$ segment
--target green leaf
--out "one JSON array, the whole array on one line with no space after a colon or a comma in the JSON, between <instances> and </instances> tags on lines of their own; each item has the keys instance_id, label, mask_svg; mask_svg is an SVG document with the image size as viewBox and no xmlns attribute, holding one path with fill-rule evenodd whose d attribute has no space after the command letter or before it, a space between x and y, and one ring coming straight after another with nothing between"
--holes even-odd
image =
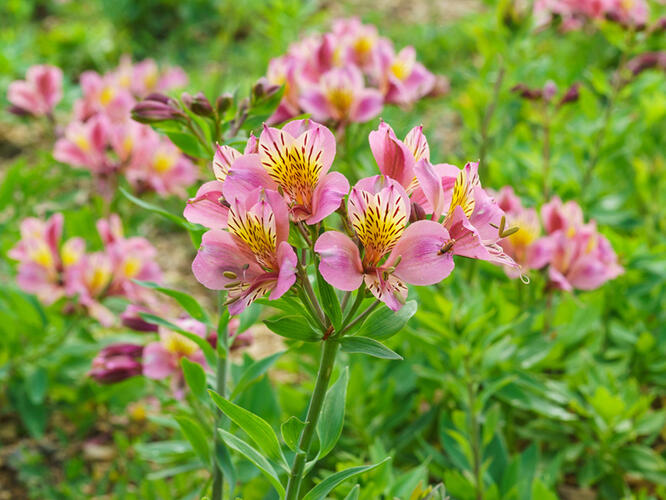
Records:
<instances>
[{"instance_id":1,"label":"green leaf","mask_svg":"<svg viewBox=\"0 0 666 500\"><path fill-rule=\"evenodd\" d=\"M199 424L194 420L186 416L176 416L175 418L179 425L183 433L191 445L197 456L205 463L210 465L210 459L211 461L209 443L209 438Z\"/></svg>"},{"instance_id":2,"label":"green leaf","mask_svg":"<svg viewBox=\"0 0 666 500\"><path fill-rule=\"evenodd\" d=\"M325 457L335 446L342 432L344 422L346 394L349 376L349 371L347 366L338 379L330 388L326 394L322 408L321 416L317 426L317 431L320 441L320 458Z\"/></svg>"},{"instance_id":3,"label":"green leaf","mask_svg":"<svg viewBox=\"0 0 666 500\"><path fill-rule=\"evenodd\" d=\"M283 350L253 363L245 369L233 391L229 399L234 400L239 395L267 371L284 352Z\"/></svg>"},{"instance_id":4,"label":"green leaf","mask_svg":"<svg viewBox=\"0 0 666 500\"><path fill-rule=\"evenodd\" d=\"M358 500L360 492L360 487L357 483L352 489L349 493L345 498L344 500Z\"/></svg>"},{"instance_id":5,"label":"green leaf","mask_svg":"<svg viewBox=\"0 0 666 500\"><path fill-rule=\"evenodd\" d=\"M204 232L204 227L189 222L182 217L174 214L165 209L145 201L136 197L130 193L123 187L119 187L120 192L129 200L138 206L144 209L162 216L163 217L181 227L191 232Z\"/></svg>"},{"instance_id":6,"label":"green leaf","mask_svg":"<svg viewBox=\"0 0 666 500\"><path fill-rule=\"evenodd\" d=\"M297 453L301 451L298 446L299 439L306 422L303 422L295 416L292 416L281 425L281 433L284 440L288 447L293 451Z\"/></svg>"},{"instance_id":7,"label":"green leaf","mask_svg":"<svg viewBox=\"0 0 666 500\"><path fill-rule=\"evenodd\" d=\"M391 457L388 457L375 465L353 467L333 474L329 476L317 485L304 496L302 500L322 500L335 488L341 483L346 480L378 467L391 459Z\"/></svg>"},{"instance_id":8,"label":"green leaf","mask_svg":"<svg viewBox=\"0 0 666 500\"><path fill-rule=\"evenodd\" d=\"M384 359L398 360L402 360L402 357L381 343L371 338L356 336L352 336L350 337L343 337L340 341L342 351L349 353L360 353Z\"/></svg>"},{"instance_id":9,"label":"green leaf","mask_svg":"<svg viewBox=\"0 0 666 500\"><path fill-rule=\"evenodd\" d=\"M244 456L258 468L259 468L279 494L280 499L284 498L285 492L284 488L271 464L253 447L241 439L222 429L218 429L219 433L226 445Z\"/></svg>"},{"instance_id":10,"label":"green leaf","mask_svg":"<svg viewBox=\"0 0 666 500\"><path fill-rule=\"evenodd\" d=\"M297 316L283 316L276 319L268 319L264 321L265 325L273 332L283 337L290 339L304 341L316 341L320 339L320 336L313 330L308 322L304 318Z\"/></svg>"},{"instance_id":11,"label":"green leaf","mask_svg":"<svg viewBox=\"0 0 666 500\"><path fill-rule=\"evenodd\" d=\"M212 328L209 316L197 300L187 293L165 287L153 282L136 280L131 280L139 285L147 288L155 290L176 300L191 317L205 324Z\"/></svg>"},{"instance_id":12,"label":"green leaf","mask_svg":"<svg viewBox=\"0 0 666 500\"><path fill-rule=\"evenodd\" d=\"M197 139L190 134L176 131L164 131L169 138L181 151L190 156L208 160L211 155L202 146Z\"/></svg>"},{"instance_id":13,"label":"green leaf","mask_svg":"<svg viewBox=\"0 0 666 500\"><path fill-rule=\"evenodd\" d=\"M202 401L207 401L207 390L206 375L201 365L191 361L184 356L181 360L181 365L186 383L195 396Z\"/></svg>"},{"instance_id":14,"label":"green leaf","mask_svg":"<svg viewBox=\"0 0 666 500\"><path fill-rule=\"evenodd\" d=\"M228 347L230 339L228 330L228 326L230 319L230 315L227 308L224 308L220 314L218 321L217 330L218 339L217 346L217 351L219 356L223 356L223 353L226 358L226 351ZM240 333L239 331L237 335ZM226 338L226 342L224 341Z\"/></svg>"},{"instance_id":15,"label":"green leaf","mask_svg":"<svg viewBox=\"0 0 666 500\"><path fill-rule=\"evenodd\" d=\"M357 335L380 340L385 340L391 337L400 331L407 323L410 318L415 314L418 307L417 302L412 300L407 302L399 311L395 312L384 306L370 315L362 325Z\"/></svg>"},{"instance_id":16,"label":"green leaf","mask_svg":"<svg viewBox=\"0 0 666 500\"><path fill-rule=\"evenodd\" d=\"M150 323L159 325L176 332L191 340L201 348L207 361L210 366L216 366L216 354L210 343L205 339L197 335L187 331L172 323L164 319L152 314L143 312L139 312L140 317Z\"/></svg>"},{"instance_id":17,"label":"green leaf","mask_svg":"<svg viewBox=\"0 0 666 500\"><path fill-rule=\"evenodd\" d=\"M223 398L214 391L209 390L210 395L214 402L226 416L242 429L269 458L289 470L287 463L279 444L278 438L272 428L267 422L257 415Z\"/></svg>"},{"instance_id":18,"label":"green leaf","mask_svg":"<svg viewBox=\"0 0 666 500\"><path fill-rule=\"evenodd\" d=\"M336 330L340 329L342 321L342 313L339 301L334 289L330 284L326 282L319 272L316 272L317 278L317 285L321 301L321 304L327 316L331 319L332 323Z\"/></svg>"},{"instance_id":19,"label":"green leaf","mask_svg":"<svg viewBox=\"0 0 666 500\"><path fill-rule=\"evenodd\" d=\"M44 401L48 383L48 375L46 369L43 367L38 366L34 370L28 377L25 384L27 393L30 400L33 404L38 405Z\"/></svg>"}]
</instances>

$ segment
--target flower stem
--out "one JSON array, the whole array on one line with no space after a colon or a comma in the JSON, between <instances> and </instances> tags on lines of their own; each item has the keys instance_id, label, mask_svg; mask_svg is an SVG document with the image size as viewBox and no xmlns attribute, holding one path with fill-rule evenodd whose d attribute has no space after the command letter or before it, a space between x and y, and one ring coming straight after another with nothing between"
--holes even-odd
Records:
<instances>
[{"instance_id":1,"label":"flower stem","mask_svg":"<svg viewBox=\"0 0 666 500\"><path fill-rule=\"evenodd\" d=\"M498 103L500 93L505 74L505 67L503 61L500 61L500 66L498 70L497 78L494 85L491 101L487 108L482 121L481 128L481 143L479 155L479 169L486 167L486 162L487 152L490 140L489 135L489 130L491 121Z\"/></svg>"},{"instance_id":2,"label":"flower stem","mask_svg":"<svg viewBox=\"0 0 666 500\"><path fill-rule=\"evenodd\" d=\"M333 340L325 340L323 344L319 368L313 393L311 397L307 413L306 424L302 432L298 443L300 451L296 456L292 467L287 486L285 500L295 500L298 498L303 476L304 469L307 457L320 415L324 399L330 380L334 365L339 343Z\"/></svg>"},{"instance_id":3,"label":"flower stem","mask_svg":"<svg viewBox=\"0 0 666 500\"><path fill-rule=\"evenodd\" d=\"M543 148L542 152L543 170L542 188L543 192L543 199L547 200L550 194L550 182L549 178L550 174L551 152L551 125L550 110L546 107L544 112L543 135Z\"/></svg>"},{"instance_id":4,"label":"flower stem","mask_svg":"<svg viewBox=\"0 0 666 500\"><path fill-rule=\"evenodd\" d=\"M351 329L357 324L363 321L369 314L373 312L375 308L382 303L377 299L364 311L352 321L342 328L339 333L335 335L336 339L342 336Z\"/></svg>"},{"instance_id":5,"label":"flower stem","mask_svg":"<svg viewBox=\"0 0 666 500\"><path fill-rule=\"evenodd\" d=\"M465 357L464 366L465 366L466 382L469 410L468 418L471 437L471 445L473 457L473 468L476 493L476 500L483 500L484 496L484 490L482 464L482 452L479 428L479 424L476 409L476 393L469 366L469 359Z\"/></svg>"},{"instance_id":6,"label":"flower stem","mask_svg":"<svg viewBox=\"0 0 666 500\"><path fill-rule=\"evenodd\" d=\"M222 425L224 418L223 412L218 407L217 412L217 417L214 429L213 486L211 500L222 500L224 488L224 477L220 466L217 462L217 448L224 445L217 430ZM219 395L224 398L226 397L227 364L228 352L228 333L226 328L218 336L218 342L221 342L224 348L220 353L218 349L216 381L216 390Z\"/></svg>"}]
</instances>

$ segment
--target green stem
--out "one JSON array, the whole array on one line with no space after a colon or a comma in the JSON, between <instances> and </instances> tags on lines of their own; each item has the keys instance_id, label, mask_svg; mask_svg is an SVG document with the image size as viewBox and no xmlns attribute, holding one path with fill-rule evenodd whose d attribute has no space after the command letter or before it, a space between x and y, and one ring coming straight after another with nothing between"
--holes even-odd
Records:
<instances>
[{"instance_id":1,"label":"green stem","mask_svg":"<svg viewBox=\"0 0 666 500\"><path fill-rule=\"evenodd\" d=\"M474 476L476 493L476 500L483 500L484 496L484 489L482 469L481 465L482 459L482 452L480 439L479 424L476 409L476 393L470 371L469 366L469 360L465 357L465 363L466 381L469 410L469 423L471 438L471 448L472 446Z\"/></svg>"},{"instance_id":2,"label":"green stem","mask_svg":"<svg viewBox=\"0 0 666 500\"><path fill-rule=\"evenodd\" d=\"M489 133L490 124L499 100L499 96L504 78L505 74L505 69L503 61L500 61L497 78L494 85L491 101L484 115L481 126L481 143L479 155L479 170L486 167L486 158L490 140Z\"/></svg>"},{"instance_id":3,"label":"green stem","mask_svg":"<svg viewBox=\"0 0 666 500\"><path fill-rule=\"evenodd\" d=\"M543 192L543 199L547 200L550 194L550 184L549 180L550 172L551 148L551 124L550 111L547 104L544 113L544 119L543 130L544 138L542 155L543 167L543 180L542 178L543 186L542 185Z\"/></svg>"},{"instance_id":4,"label":"green stem","mask_svg":"<svg viewBox=\"0 0 666 500\"><path fill-rule=\"evenodd\" d=\"M363 321L369 314L373 312L375 308L381 304L381 301L375 300L370 306L352 321L341 329L339 333L334 336L337 338L342 337L345 333L351 329L357 324Z\"/></svg>"},{"instance_id":5,"label":"green stem","mask_svg":"<svg viewBox=\"0 0 666 500\"><path fill-rule=\"evenodd\" d=\"M224 416L223 412L218 407L217 412L217 419L214 430L214 438L213 477L213 484L211 500L223 500L224 478L223 473L216 459L217 454L216 451L219 446L225 446L216 430L223 424ZM218 336L218 342L221 342L224 347L223 352L218 352L216 380L216 390L219 395L224 398L226 397L227 364L228 352L228 333L226 328Z\"/></svg>"},{"instance_id":6,"label":"green stem","mask_svg":"<svg viewBox=\"0 0 666 500\"><path fill-rule=\"evenodd\" d=\"M320 415L324 399L329 383L333 369L337 352L339 346L338 342L331 340L325 340L323 344L319 368L313 393L308 408L306 420L306 424L302 432L298 443L300 451L296 456L292 467L287 486L285 500L295 500L298 498L303 476L304 469L307 457Z\"/></svg>"}]
</instances>

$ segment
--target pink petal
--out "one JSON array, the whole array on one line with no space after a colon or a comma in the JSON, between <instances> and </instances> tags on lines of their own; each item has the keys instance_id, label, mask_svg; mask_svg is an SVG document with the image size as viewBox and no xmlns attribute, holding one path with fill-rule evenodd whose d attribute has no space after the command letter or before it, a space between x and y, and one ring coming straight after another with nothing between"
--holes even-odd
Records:
<instances>
[{"instance_id":1,"label":"pink petal","mask_svg":"<svg viewBox=\"0 0 666 500\"><path fill-rule=\"evenodd\" d=\"M143 375L149 378L158 380L163 379L171 375L177 368L174 363L173 355L165 349L161 342L152 342L145 347L143 353Z\"/></svg>"},{"instance_id":2,"label":"pink petal","mask_svg":"<svg viewBox=\"0 0 666 500\"><path fill-rule=\"evenodd\" d=\"M296 280L296 268L298 261L297 257L293 249L289 243L284 241L278 245L277 256L279 267L279 273L276 286L271 292L269 298L271 301L279 298L290 289Z\"/></svg>"},{"instance_id":3,"label":"pink petal","mask_svg":"<svg viewBox=\"0 0 666 500\"><path fill-rule=\"evenodd\" d=\"M426 159L422 159L416 165L414 171L420 187L430 207L424 207L426 211L432 214L432 219L436 221L440 218L446 207L444 193L442 186L441 179L437 174L432 166Z\"/></svg>"},{"instance_id":4,"label":"pink petal","mask_svg":"<svg viewBox=\"0 0 666 500\"><path fill-rule=\"evenodd\" d=\"M386 124L383 121L378 130L372 131L369 135L369 141L372 152L381 173L386 176L396 180L404 187L408 186L414 177L413 167L414 163L414 159L411 153L403 143L396 138L392 129Z\"/></svg>"},{"instance_id":5,"label":"pink petal","mask_svg":"<svg viewBox=\"0 0 666 500\"><path fill-rule=\"evenodd\" d=\"M259 188L263 188L277 190L277 186L260 162L259 154L246 154L235 160L227 175L223 188L224 197L230 202L237 198L242 199L250 192Z\"/></svg>"},{"instance_id":6,"label":"pink petal","mask_svg":"<svg viewBox=\"0 0 666 500\"><path fill-rule=\"evenodd\" d=\"M320 256L319 271L327 282L340 290L351 291L358 289L363 281L363 269L358 248L348 236L336 231L329 231L322 234L315 244L315 250Z\"/></svg>"},{"instance_id":7,"label":"pink petal","mask_svg":"<svg viewBox=\"0 0 666 500\"><path fill-rule=\"evenodd\" d=\"M349 192L349 183L345 176L338 172L330 172L319 183L313 192L312 215L306 219L306 224L316 224L339 208L341 201Z\"/></svg>"},{"instance_id":8,"label":"pink petal","mask_svg":"<svg viewBox=\"0 0 666 500\"><path fill-rule=\"evenodd\" d=\"M359 92L359 95L357 101L350 114L351 114L350 119L355 122L366 122L379 115L383 107L383 95L378 90L372 89L364 89Z\"/></svg>"},{"instance_id":9,"label":"pink petal","mask_svg":"<svg viewBox=\"0 0 666 500\"><path fill-rule=\"evenodd\" d=\"M558 271L555 267L551 265L548 269L548 276L552 285L559 289L569 292L573 290L572 286L563 274Z\"/></svg>"},{"instance_id":10,"label":"pink petal","mask_svg":"<svg viewBox=\"0 0 666 500\"><path fill-rule=\"evenodd\" d=\"M452 251L442 252L440 251L450 240L449 232L438 222L424 220L413 223L406 229L393 250L387 264L392 263L399 255L401 259L395 270L394 274L403 281L414 285L423 286L435 284L443 280L452 272L454 265Z\"/></svg>"},{"instance_id":11,"label":"pink petal","mask_svg":"<svg viewBox=\"0 0 666 500\"><path fill-rule=\"evenodd\" d=\"M224 231L213 229L203 235L201 246L192 264L192 270L198 281L208 288L216 290L224 289L224 286L239 279L224 276L225 271L229 271L239 277L245 277L248 282L253 277L264 273L256 262L253 255L239 246L232 235Z\"/></svg>"},{"instance_id":12,"label":"pink petal","mask_svg":"<svg viewBox=\"0 0 666 500\"><path fill-rule=\"evenodd\" d=\"M223 183L219 181L211 181L202 185L197 192L195 197L188 200L183 215L190 222L200 224L211 229L223 229L227 227L228 215L229 208L221 204L220 199L222 196Z\"/></svg>"},{"instance_id":13,"label":"pink petal","mask_svg":"<svg viewBox=\"0 0 666 500\"><path fill-rule=\"evenodd\" d=\"M385 280L382 270L378 269L371 273L364 275L365 284L375 297L385 303L391 310L396 311L402 308L406 300L408 292L407 286L395 275L391 274Z\"/></svg>"},{"instance_id":14,"label":"pink petal","mask_svg":"<svg viewBox=\"0 0 666 500\"><path fill-rule=\"evenodd\" d=\"M300 105L304 111L311 114L314 119L321 121L327 121L331 116L328 100L322 91L319 88L314 87L304 90L299 100Z\"/></svg>"}]
</instances>

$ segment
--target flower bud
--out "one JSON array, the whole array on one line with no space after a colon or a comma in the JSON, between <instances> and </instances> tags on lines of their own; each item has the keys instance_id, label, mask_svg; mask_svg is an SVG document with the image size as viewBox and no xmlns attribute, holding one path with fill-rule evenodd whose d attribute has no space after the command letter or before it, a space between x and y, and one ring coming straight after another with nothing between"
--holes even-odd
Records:
<instances>
[{"instance_id":1,"label":"flower bud","mask_svg":"<svg viewBox=\"0 0 666 500\"><path fill-rule=\"evenodd\" d=\"M233 101L233 96L229 93L225 93L221 95L216 99L216 108L218 113L221 114L228 110L231 105Z\"/></svg>"},{"instance_id":2,"label":"flower bud","mask_svg":"<svg viewBox=\"0 0 666 500\"><path fill-rule=\"evenodd\" d=\"M149 101L147 100L160 102L164 104L170 104L173 100L173 99L166 95L158 92L154 92L149 94L143 99L147 101Z\"/></svg>"},{"instance_id":3,"label":"flower bud","mask_svg":"<svg viewBox=\"0 0 666 500\"><path fill-rule=\"evenodd\" d=\"M120 316L123 325L133 330L141 332L158 332L158 325L147 322L140 316L139 312L149 312L147 309L130 304Z\"/></svg>"},{"instance_id":4,"label":"flower bud","mask_svg":"<svg viewBox=\"0 0 666 500\"><path fill-rule=\"evenodd\" d=\"M650 52L644 53L630 60L626 66L629 71L635 76L636 76L648 69L656 68L666 70L666 54L665 50L660 52Z\"/></svg>"},{"instance_id":5,"label":"flower bud","mask_svg":"<svg viewBox=\"0 0 666 500\"><path fill-rule=\"evenodd\" d=\"M579 90L581 85L579 82L575 82L575 83L571 85L567 91L561 99L559 103L560 106L569 103L575 102L579 99L580 95L580 91Z\"/></svg>"},{"instance_id":6,"label":"flower bud","mask_svg":"<svg viewBox=\"0 0 666 500\"><path fill-rule=\"evenodd\" d=\"M8 107L8 112L17 116L29 116L33 113L31 113L27 110L15 105L10 105L9 109Z\"/></svg>"},{"instance_id":7,"label":"flower bud","mask_svg":"<svg viewBox=\"0 0 666 500\"><path fill-rule=\"evenodd\" d=\"M255 83L252 89L252 96L253 100L258 100L264 98L269 97L279 90L280 86L279 85L271 84L264 76Z\"/></svg>"},{"instance_id":8,"label":"flower bud","mask_svg":"<svg viewBox=\"0 0 666 500\"><path fill-rule=\"evenodd\" d=\"M165 103L160 100L145 100L138 103L133 107L131 113L134 120L139 122L148 124L171 120L177 120L183 117L183 113L181 111L174 107L172 102Z\"/></svg>"},{"instance_id":9,"label":"flower bud","mask_svg":"<svg viewBox=\"0 0 666 500\"><path fill-rule=\"evenodd\" d=\"M140 360L143 353L143 346L129 343L122 343L120 344L113 344L102 349L92 362L92 367L88 375L101 384L108 384L118 382L142 373L142 365Z\"/></svg>"},{"instance_id":10,"label":"flower bud","mask_svg":"<svg viewBox=\"0 0 666 500\"><path fill-rule=\"evenodd\" d=\"M193 96L187 93L181 94L181 99L186 107L196 115L204 117L211 117L214 113L211 103L202 92L199 92Z\"/></svg>"},{"instance_id":11,"label":"flower bud","mask_svg":"<svg viewBox=\"0 0 666 500\"><path fill-rule=\"evenodd\" d=\"M521 97L525 99L532 100L540 100L542 97L542 90L538 89L532 89L521 83L514 86L511 90L512 92L516 93Z\"/></svg>"}]
</instances>

